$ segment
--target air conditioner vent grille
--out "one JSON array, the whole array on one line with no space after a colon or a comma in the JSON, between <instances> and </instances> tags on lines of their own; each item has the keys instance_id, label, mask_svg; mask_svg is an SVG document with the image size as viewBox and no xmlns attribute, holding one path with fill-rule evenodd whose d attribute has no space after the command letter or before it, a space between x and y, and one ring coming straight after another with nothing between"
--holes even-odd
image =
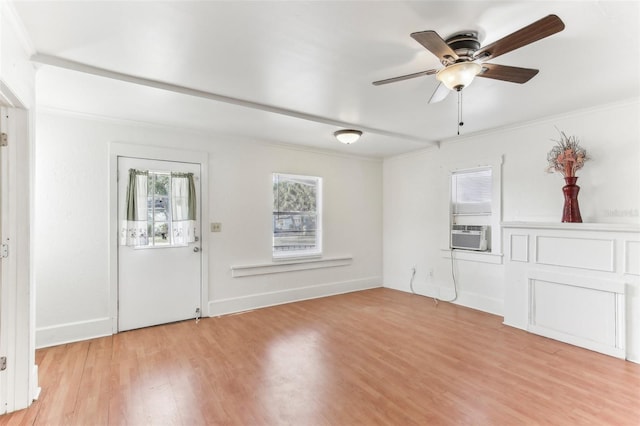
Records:
<instances>
[{"instance_id":1,"label":"air conditioner vent grille","mask_svg":"<svg viewBox=\"0 0 640 426\"><path fill-rule=\"evenodd\" d=\"M464 249L469 250L484 251L488 249L487 236L489 227L484 225L452 225L451 232L451 248Z\"/></svg>"}]
</instances>

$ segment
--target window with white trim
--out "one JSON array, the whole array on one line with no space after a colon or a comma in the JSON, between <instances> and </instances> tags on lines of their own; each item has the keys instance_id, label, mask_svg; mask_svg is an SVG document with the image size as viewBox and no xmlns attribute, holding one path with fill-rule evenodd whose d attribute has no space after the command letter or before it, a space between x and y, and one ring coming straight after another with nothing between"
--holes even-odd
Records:
<instances>
[{"instance_id":1,"label":"window with white trim","mask_svg":"<svg viewBox=\"0 0 640 426\"><path fill-rule=\"evenodd\" d=\"M272 252L274 258L284 258L318 256L322 255L321 231L322 181L320 177L274 173L273 178L273 248Z\"/></svg>"},{"instance_id":2,"label":"window with white trim","mask_svg":"<svg viewBox=\"0 0 640 426\"><path fill-rule=\"evenodd\" d=\"M451 177L452 213L455 215L462 215L466 214L475 215L490 215L492 208L492 172L491 168L477 169L453 172Z\"/></svg>"},{"instance_id":3,"label":"window with white trim","mask_svg":"<svg viewBox=\"0 0 640 426\"><path fill-rule=\"evenodd\" d=\"M487 226L485 234L487 241L487 249L490 254L501 255L502 248L501 239L501 214L502 210L501 195L501 178L502 156L491 159L477 160L461 162L449 167L447 171L447 176L449 183L449 201L450 229L447 233L447 246L450 247L451 243L453 225L465 225L456 227L457 230L464 228L466 230L478 230L475 226Z\"/></svg>"}]
</instances>

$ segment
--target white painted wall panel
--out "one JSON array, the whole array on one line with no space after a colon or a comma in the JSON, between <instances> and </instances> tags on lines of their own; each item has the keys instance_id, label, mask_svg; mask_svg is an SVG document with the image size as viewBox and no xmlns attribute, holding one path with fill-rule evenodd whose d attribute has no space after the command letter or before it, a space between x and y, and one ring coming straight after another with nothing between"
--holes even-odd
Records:
<instances>
[{"instance_id":1,"label":"white painted wall panel","mask_svg":"<svg viewBox=\"0 0 640 426\"><path fill-rule=\"evenodd\" d=\"M511 242L509 247L510 257L511 261L525 262L529 262L529 256L528 252L529 240L528 235L519 235L511 234Z\"/></svg>"},{"instance_id":2,"label":"white painted wall panel","mask_svg":"<svg viewBox=\"0 0 640 426\"><path fill-rule=\"evenodd\" d=\"M536 326L539 333L545 330L555 331L577 339L591 341L605 346L616 347L616 294L608 292L559 283L539 280L531 280L530 319L530 326Z\"/></svg>"},{"instance_id":3,"label":"white painted wall panel","mask_svg":"<svg viewBox=\"0 0 640 426\"><path fill-rule=\"evenodd\" d=\"M611 262L613 247L623 250L624 242L637 241L640 231L638 225L602 224L546 224L538 222L504 222L503 226L507 243L518 240L517 236L528 234L530 241L545 241L543 248L554 262L540 263L533 259L528 262L508 260L505 265L505 324L610 355L638 362L640 350L640 306L638 296L638 277L625 273L621 259ZM553 248L575 251L580 257L579 261L572 257L565 256L564 252L553 254ZM598 250L599 244L603 244L607 249ZM599 270L584 265L595 265ZM610 263L613 270L606 271Z\"/></svg>"},{"instance_id":4,"label":"white painted wall panel","mask_svg":"<svg viewBox=\"0 0 640 426\"><path fill-rule=\"evenodd\" d=\"M640 241L624 241L624 272L627 274L640 275Z\"/></svg>"},{"instance_id":5,"label":"white painted wall panel","mask_svg":"<svg viewBox=\"0 0 640 426\"><path fill-rule=\"evenodd\" d=\"M580 238L543 236L536 237L536 263L594 270L611 272L614 271L614 241L605 239Z\"/></svg>"}]
</instances>

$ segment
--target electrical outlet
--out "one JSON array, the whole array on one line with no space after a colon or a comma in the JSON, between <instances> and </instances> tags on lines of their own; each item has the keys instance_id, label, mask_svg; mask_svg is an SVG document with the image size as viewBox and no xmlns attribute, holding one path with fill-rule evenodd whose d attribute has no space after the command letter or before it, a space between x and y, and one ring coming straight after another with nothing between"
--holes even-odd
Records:
<instances>
[{"instance_id":1,"label":"electrical outlet","mask_svg":"<svg viewBox=\"0 0 640 426\"><path fill-rule=\"evenodd\" d=\"M211 232L221 232L221 223L212 223L211 222L210 227Z\"/></svg>"},{"instance_id":2,"label":"electrical outlet","mask_svg":"<svg viewBox=\"0 0 640 426\"><path fill-rule=\"evenodd\" d=\"M433 268L429 268L428 272L428 276L432 278L433 278L434 274L434 270Z\"/></svg>"}]
</instances>

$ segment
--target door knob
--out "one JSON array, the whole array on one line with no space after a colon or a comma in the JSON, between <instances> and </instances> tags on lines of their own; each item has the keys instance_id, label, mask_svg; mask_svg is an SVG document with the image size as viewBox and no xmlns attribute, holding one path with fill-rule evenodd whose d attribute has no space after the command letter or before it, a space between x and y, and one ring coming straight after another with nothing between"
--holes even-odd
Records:
<instances>
[{"instance_id":1,"label":"door knob","mask_svg":"<svg viewBox=\"0 0 640 426\"><path fill-rule=\"evenodd\" d=\"M199 252L200 250L200 248L198 247L194 247L193 251L195 252Z\"/></svg>"}]
</instances>

